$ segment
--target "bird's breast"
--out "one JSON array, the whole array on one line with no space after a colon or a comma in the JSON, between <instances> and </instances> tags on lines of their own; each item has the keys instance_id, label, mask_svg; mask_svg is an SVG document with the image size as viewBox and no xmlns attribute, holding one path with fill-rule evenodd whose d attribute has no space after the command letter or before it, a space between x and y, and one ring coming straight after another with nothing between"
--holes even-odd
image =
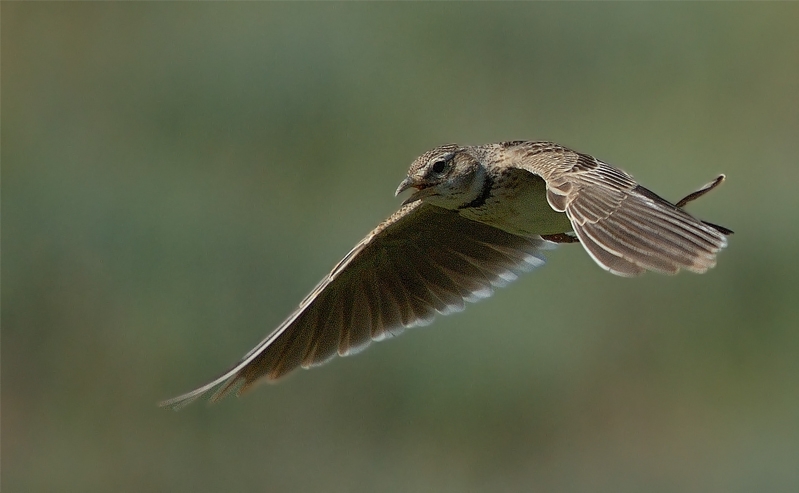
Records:
<instances>
[{"instance_id":1,"label":"bird's breast","mask_svg":"<svg viewBox=\"0 0 799 493\"><path fill-rule=\"evenodd\" d=\"M546 197L546 184L543 179L527 171L516 168L509 168L493 175L493 186L484 202L480 206L462 208L458 211L463 217L490 225L514 234L526 236L562 233L572 231L571 225L565 214L553 210L548 203Z\"/></svg>"}]
</instances>

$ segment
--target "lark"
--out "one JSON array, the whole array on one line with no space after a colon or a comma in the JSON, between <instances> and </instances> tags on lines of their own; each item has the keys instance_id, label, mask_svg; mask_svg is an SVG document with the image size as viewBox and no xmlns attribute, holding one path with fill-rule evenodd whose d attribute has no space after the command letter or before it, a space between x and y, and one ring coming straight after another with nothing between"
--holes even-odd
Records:
<instances>
[{"instance_id":1,"label":"lark","mask_svg":"<svg viewBox=\"0 0 799 493\"><path fill-rule=\"evenodd\" d=\"M717 253L726 246L729 229L694 218L683 207L723 182L723 175L674 204L638 184L629 174L602 161L551 142L514 141L475 146L445 145L428 151L415 160L394 195L413 189L401 208L364 237L302 301L293 313L231 368L206 385L160 404L178 409L218 386L211 399L215 401L235 390L240 394L258 382L277 380L298 367L307 368L323 364L334 357L356 354L373 342L396 336L409 327L429 324L436 315L462 311L466 303L485 298L523 273L544 264L542 253L560 243L579 242L597 264L614 275L630 277L649 271L673 275L682 269L701 274L715 265Z\"/></svg>"}]
</instances>

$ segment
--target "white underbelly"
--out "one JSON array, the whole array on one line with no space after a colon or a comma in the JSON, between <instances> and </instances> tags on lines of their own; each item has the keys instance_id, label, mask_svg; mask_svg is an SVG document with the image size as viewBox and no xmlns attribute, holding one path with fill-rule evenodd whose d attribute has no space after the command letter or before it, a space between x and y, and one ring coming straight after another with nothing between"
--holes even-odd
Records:
<instances>
[{"instance_id":1,"label":"white underbelly","mask_svg":"<svg viewBox=\"0 0 799 493\"><path fill-rule=\"evenodd\" d=\"M562 233L572 231L571 225L565 213L560 213L553 210L546 200L546 185L543 179L523 170L514 169L495 179L493 192L482 207L464 209L458 212L464 217L491 225L511 233L526 236Z\"/></svg>"}]
</instances>

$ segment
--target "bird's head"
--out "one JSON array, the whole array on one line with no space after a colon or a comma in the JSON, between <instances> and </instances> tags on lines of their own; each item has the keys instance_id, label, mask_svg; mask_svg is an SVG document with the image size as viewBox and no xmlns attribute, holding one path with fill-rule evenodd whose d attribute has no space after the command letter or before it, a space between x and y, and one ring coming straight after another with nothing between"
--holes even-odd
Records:
<instances>
[{"instance_id":1,"label":"bird's head","mask_svg":"<svg viewBox=\"0 0 799 493\"><path fill-rule=\"evenodd\" d=\"M455 144L451 144L438 147L425 153L415 160L410 167L407 176L400 184L395 193L397 195L410 188L417 189L403 203L403 205L419 200L423 200L428 203L449 209L454 209L475 199L481 192L485 178L485 171L477 157L473 153L470 148L462 147Z\"/></svg>"}]
</instances>

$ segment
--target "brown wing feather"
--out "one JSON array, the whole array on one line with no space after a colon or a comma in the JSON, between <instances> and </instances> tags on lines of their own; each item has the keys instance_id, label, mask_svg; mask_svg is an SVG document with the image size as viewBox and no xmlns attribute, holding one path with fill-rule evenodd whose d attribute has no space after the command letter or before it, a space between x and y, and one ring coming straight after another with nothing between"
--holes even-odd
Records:
<instances>
[{"instance_id":1,"label":"brown wing feather","mask_svg":"<svg viewBox=\"0 0 799 493\"><path fill-rule=\"evenodd\" d=\"M694 272L701 273L714 266L717 252L726 246L725 230L702 222L678 207L637 184L630 175L590 156L560 149L558 153L551 154L549 161L538 156L527 169L544 177L547 182L548 201L555 210L565 212L570 220L577 236L588 253L599 265L615 274L623 276L636 276L647 270L670 274L676 273L683 268Z\"/></svg>"},{"instance_id":2,"label":"brown wing feather","mask_svg":"<svg viewBox=\"0 0 799 493\"><path fill-rule=\"evenodd\" d=\"M243 391L262 379L274 380L301 366L306 368L324 363L338 354L343 356L360 351L372 341L394 336L408 327L429 323L436 313L445 314L463 309L465 301L473 301L491 295L495 286L501 286L514 279L520 271L528 270L544 263L539 251L554 245L538 237L524 238L463 218L455 212L416 202L405 206L361 241L303 301L294 313L232 368L213 381L184 395L162 402L163 406L181 407L220 385L212 400L217 400L234 390Z\"/></svg>"}]
</instances>

